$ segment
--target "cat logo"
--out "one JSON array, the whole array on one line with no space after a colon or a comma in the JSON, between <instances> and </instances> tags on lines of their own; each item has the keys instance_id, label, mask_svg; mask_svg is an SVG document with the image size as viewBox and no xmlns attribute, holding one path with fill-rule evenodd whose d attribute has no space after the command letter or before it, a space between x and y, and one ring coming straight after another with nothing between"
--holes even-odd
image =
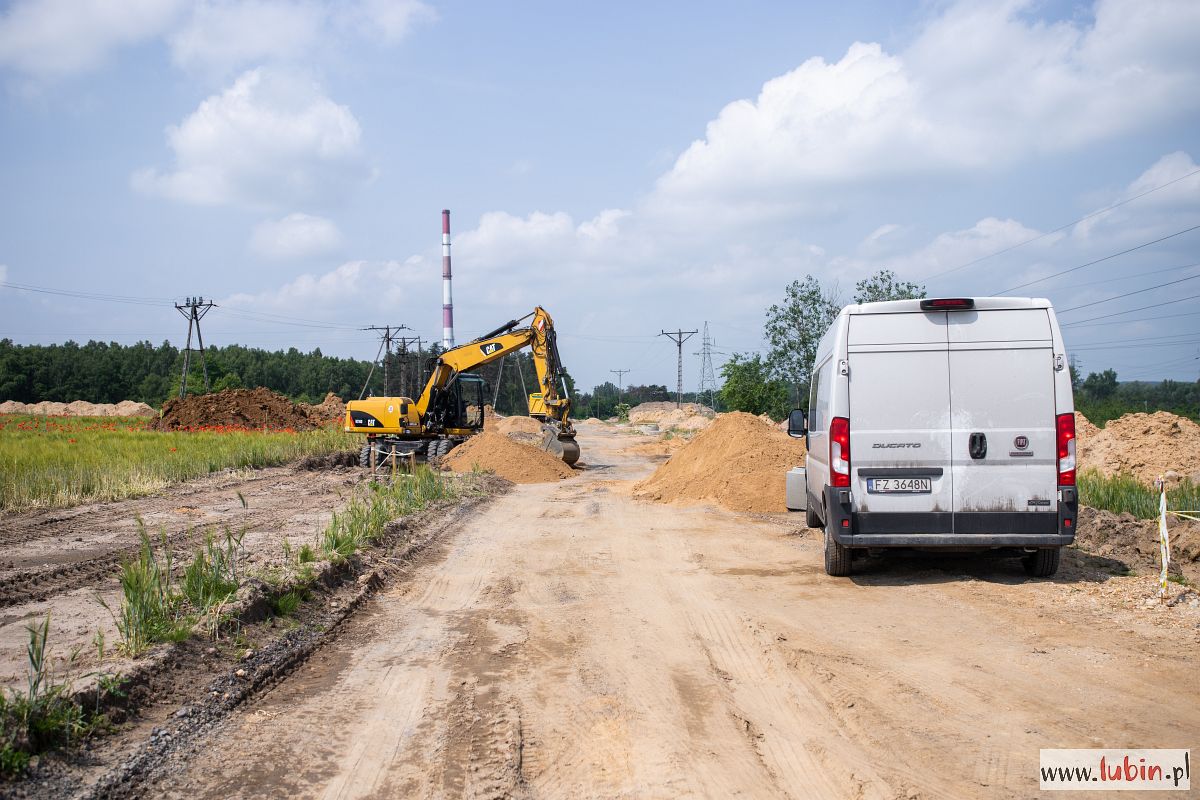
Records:
<instances>
[{"instance_id":1,"label":"cat logo","mask_svg":"<svg viewBox=\"0 0 1200 800\"><path fill-rule=\"evenodd\" d=\"M481 352L486 356L503 349L503 345L498 342L492 342L486 344L480 345Z\"/></svg>"}]
</instances>

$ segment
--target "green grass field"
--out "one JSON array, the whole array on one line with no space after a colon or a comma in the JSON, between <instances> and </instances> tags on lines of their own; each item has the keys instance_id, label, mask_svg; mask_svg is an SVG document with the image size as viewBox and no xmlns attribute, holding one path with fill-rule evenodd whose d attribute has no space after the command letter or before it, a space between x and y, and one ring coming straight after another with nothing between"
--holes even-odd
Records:
<instances>
[{"instance_id":1,"label":"green grass field","mask_svg":"<svg viewBox=\"0 0 1200 800\"><path fill-rule=\"evenodd\" d=\"M146 430L146 418L81 418L17 416L0 416L0 512L68 506L91 501L108 501L154 493L169 485L228 468L255 468L286 463L301 457L359 448L362 438L333 427L304 432L278 431L252 431L222 427L185 432L161 432Z\"/></svg>"}]
</instances>

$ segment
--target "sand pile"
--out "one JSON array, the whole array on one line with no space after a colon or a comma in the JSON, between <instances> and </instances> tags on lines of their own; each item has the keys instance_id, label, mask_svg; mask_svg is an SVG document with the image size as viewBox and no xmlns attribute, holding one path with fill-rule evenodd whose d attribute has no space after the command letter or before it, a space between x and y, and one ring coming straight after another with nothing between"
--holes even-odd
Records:
<instances>
[{"instance_id":1,"label":"sand pile","mask_svg":"<svg viewBox=\"0 0 1200 800\"><path fill-rule=\"evenodd\" d=\"M598 418L594 417L588 417L584 422L588 424L604 424L603 421Z\"/></svg>"},{"instance_id":2,"label":"sand pile","mask_svg":"<svg viewBox=\"0 0 1200 800\"><path fill-rule=\"evenodd\" d=\"M268 428L275 429L309 430L320 426L318 421L313 420L303 408L284 396L262 387L253 390L235 389L204 395L190 395L182 399L176 398L170 400L164 405L162 417L150 426L155 429L160 430L222 426L256 429Z\"/></svg>"},{"instance_id":3,"label":"sand pile","mask_svg":"<svg viewBox=\"0 0 1200 800\"><path fill-rule=\"evenodd\" d=\"M804 463L805 447L802 439L794 439L754 416L741 411L719 415L707 429L702 431L677 452L650 477L634 487L635 496L663 502L686 501L714 501L731 510L767 512L785 511L785 474L791 468Z\"/></svg>"},{"instance_id":4,"label":"sand pile","mask_svg":"<svg viewBox=\"0 0 1200 800\"><path fill-rule=\"evenodd\" d=\"M32 404L27 404L16 401L6 401L0 404L0 414L27 414L51 416L123 417L146 416L146 417L157 416L157 412L147 404L133 401L124 401L114 404L98 404L80 400L69 403L50 402L46 401Z\"/></svg>"},{"instance_id":5,"label":"sand pile","mask_svg":"<svg viewBox=\"0 0 1200 800\"><path fill-rule=\"evenodd\" d=\"M329 392L320 404L299 403L299 407L316 423L321 424L335 420L340 421L344 419L346 412L346 405L335 393Z\"/></svg>"},{"instance_id":6,"label":"sand pile","mask_svg":"<svg viewBox=\"0 0 1200 800\"><path fill-rule=\"evenodd\" d=\"M668 418L672 421L679 423L690 417L700 416L710 418L714 416L713 410L700 404L692 403L684 403L679 409L674 402L652 402L640 404L629 411L629 422L634 425L657 424L664 428L673 426L666 423Z\"/></svg>"},{"instance_id":7,"label":"sand pile","mask_svg":"<svg viewBox=\"0 0 1200 800\"><path fill-rule=\"evenodd\" d=\"M1109 422L1102 430L1088 424L1089 431L1081 436L1077 448L1081 467L1095 469L1106 475L1128 472L1147 484L1168 472L1200 480L1200 426L1188 419L1164 411L1128 414Z\"/></svg>"},{"instance_id":8,"label":"sand pile","mask_svg":"<svg viewBox=\"0 0 1200 800\"><path fill-rule=\"evenodd\" d=\"M495 425L496 432L506 435L517 433L536 434L540 437L542 430L542 423L533 417L523 416L497 418Z\"/></svg>"},{"instance_id":9,"label":"sand pile","mask_svg":"<svg viewBox=\"0 0 1200 800\"><path fill-rule=\"evenodd\" d=\"M558 458L536 447L516 441L503 434L493 431L484 431L455 448L442 461L443 465L456 472L467 472L476 468L493 472L499 476L516 483L533 483L550 482L570 477L574 474L573 470Z\"/></svg>"}]
</instances>

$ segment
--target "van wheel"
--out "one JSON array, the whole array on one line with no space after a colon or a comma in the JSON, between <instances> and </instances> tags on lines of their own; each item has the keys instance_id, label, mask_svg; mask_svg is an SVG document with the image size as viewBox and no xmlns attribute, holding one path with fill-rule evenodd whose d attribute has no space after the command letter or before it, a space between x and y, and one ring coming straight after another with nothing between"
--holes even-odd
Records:
<instances>
[{"instance_id":1,"label":"van wheel","mask_svg":"<svg viewBox=\"0 0 1200 800\"><path fill-rule=\"evenodd\" d=\"M1060 546L1050 548L1040 548L1034 553L1022 559L1024 568L1029 575L1035 577L1049 577L1056 574L1060 565L1061 551Z\"/></svg>"},{"instance_id":2,"label":"van wheel","mask_svg":"<svg viewBox=\"0 0 1200 800\"><path fill-rule=\"evenodd\" d=\"M826 573L831 576L843 577L851 575L852 554L850 549L838 543L826 527L824 531L824 564Z\"/></svg>"},{"instance_id":3,"label":"van wheel","mask_svg":"<svg viewBox=\"0 0 1200 800\"><path fill-rule=\"evenodd\" d=\"M806 509L806 523L808 528L812 529L823 528L823 524L816 513L810 497Z\"/></svg>"}]
</instances>

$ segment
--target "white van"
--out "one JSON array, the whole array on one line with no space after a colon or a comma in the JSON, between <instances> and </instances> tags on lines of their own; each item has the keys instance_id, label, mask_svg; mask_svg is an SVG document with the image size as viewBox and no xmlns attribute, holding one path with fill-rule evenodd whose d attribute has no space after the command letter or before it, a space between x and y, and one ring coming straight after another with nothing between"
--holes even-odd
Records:
<instances>
[{"instance_id":1,"label":"white van","mask_svg":"<svg viewBox=\"0 0 1200 800\"><path fill-rule=\"evenodd\" d=\"M810 527L824 529L825 568L829 575L848 576L854 558L868 549L896 547L970 549L1008 549L1024 557L1025 568L1033 576L1051 576L1058 570L1061 547L1073 542L1077 509L1074 408L1066 351L1054 311L1046 299L1000 298L906 300L845 306L819 343L812 372L809 412L793 411L788 433L807 437L807 520Z\"/></svg>"}]
</instances>

